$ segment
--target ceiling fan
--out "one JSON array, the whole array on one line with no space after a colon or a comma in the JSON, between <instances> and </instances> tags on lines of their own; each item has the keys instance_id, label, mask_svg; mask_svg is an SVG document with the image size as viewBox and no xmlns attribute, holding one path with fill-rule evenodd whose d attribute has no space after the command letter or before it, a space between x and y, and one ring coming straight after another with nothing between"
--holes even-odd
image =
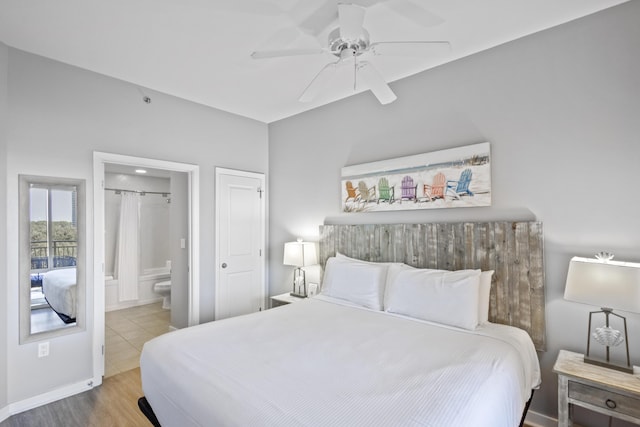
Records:
<instances>
[{"instance_id":1,"label":"ceiling fan","mask_svg":"<svg viewBox=\"0 0 640 427\"><path fill-rule=\"evenodd\" d=\"M310 102L328 85L338 69L342 67L353 67L354 91L359 77L365 82L381 104L387 104L393 102L397 98L383 77L366 58L372 56L409 56L422 57L451 48L448 41L391 41L371 43L368 32L363 26L366 11L364 7L354 4L338 3L338 22L339 26L329 33L327 48L308 48L256 51L251 54L252 58L259 59L329 53L338 58L321 69L305 89L299 98L300 102Z\"/></svg>"}]
</instances>

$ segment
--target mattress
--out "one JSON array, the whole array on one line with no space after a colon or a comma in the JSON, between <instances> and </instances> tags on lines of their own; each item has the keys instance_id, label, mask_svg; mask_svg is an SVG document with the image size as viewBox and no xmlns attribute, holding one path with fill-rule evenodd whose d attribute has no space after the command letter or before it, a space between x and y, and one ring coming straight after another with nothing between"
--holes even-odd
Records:
<instances>
[{"instance_id":1,"label":"mattress","mask_svg":"<svg viewBox=\"0 0 640 427\"><path fill-rule=\"evenodd\" d=\"M54 310L60 315L66 316L72 322L76 317L77 302L76 293L77 288L76 283L77 279L76 268L63 268L49 271L43 274L42 285L43 292L47 301L53 310Z\"/></svg>"},{"instance_id":2,"label":"mattress","mask_svg":"<svg viewBox=\"0 0 640 427\"><path fill-rule=\"evenodd\" d=\"M517 427L532 389L540 385L539 362L532 342L524 331L508 326L489 324L470 331L348 305L326 297L319 296L262 312L209 323L163 335L145 344L140 361L143 391L163 427L216 425L225 426L269 425L288 426L325 426L392 425Z\"/></svg>"}]
</instances>

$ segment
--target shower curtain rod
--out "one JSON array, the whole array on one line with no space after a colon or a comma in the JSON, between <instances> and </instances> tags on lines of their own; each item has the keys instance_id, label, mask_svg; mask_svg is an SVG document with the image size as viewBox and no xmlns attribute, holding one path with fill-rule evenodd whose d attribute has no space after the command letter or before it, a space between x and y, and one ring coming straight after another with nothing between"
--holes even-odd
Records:
<instances>
[{"instance_id":1,"label":"shower curtain rod","mask_svg":"<svg viewBox=\"0 0 640 427\"><path fill-rule=\"evenodd\" d=\"M169 192L143 191L145 190L131 190L112 188L105 188L105 190L108 190L116 192L116 194L123 192L137 193L144 196L144 195L149 194L159 194L163 196L163 197L167 197L172 194Z\"/></svg>"}]
</instances>

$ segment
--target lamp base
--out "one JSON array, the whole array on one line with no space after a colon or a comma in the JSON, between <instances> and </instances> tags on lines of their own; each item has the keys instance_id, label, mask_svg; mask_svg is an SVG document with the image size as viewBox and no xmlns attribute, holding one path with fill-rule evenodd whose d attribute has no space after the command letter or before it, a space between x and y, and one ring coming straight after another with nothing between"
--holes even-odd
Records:
<instances>
[{"instance_id":1,"label":"lamp base","mask_svg":"<svg viewBox=\"0 0 640 427\"><path fill-rule=\"evenodd\" d=\"M302 294L294 293L295 292L290 292L290 296L296 297L299 298L306 298L306 295Z\"/></svg>"},{"instance_id":2,"label":"lamp base","mask_svg":"<svg viewBox=\"0 0 640 427\"><path fill-rule=\"evenodd\" d=\"M621 365L585 356L584 355L584 363L591 364L599 366L632 374L635 372L632 366Z\"/></svg>"}]
</instances>

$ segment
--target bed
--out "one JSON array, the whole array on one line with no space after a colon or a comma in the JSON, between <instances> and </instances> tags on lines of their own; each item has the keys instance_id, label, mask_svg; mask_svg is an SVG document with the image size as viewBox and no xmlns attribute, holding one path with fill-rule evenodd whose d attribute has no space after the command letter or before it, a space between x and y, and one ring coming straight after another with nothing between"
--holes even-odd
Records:
<instances>
[{"instance_id":1,"label":"bed","mask_svg":"<svg viewBox=\"0 0 640 427\"><path fill-rule=\"evenodd\" d=\"M60 269L52 270L42 274L42 291L48 304L58 315L65 323L72 323L76 321L77 299L76 293L77 285L77 275L76 268L64 268Z\"/></svg>"},{"instance_id":2,"label":"bed","mask_svg":"<svg viewBox=\"0 0 640 427\"><path fill-rule=\"evenodd\" d=\"M144 395L138 403L153 424L162 426L235 425L412 425L441 426L462 425L510 427L522 424L532 393L540 384L540 371L536 351L544 346L544 321L537 317L543 303L541 223L476 223L465 224L321 226L320 259L325 267L321 293L316 297L262 312L201 325L158 337L144 345L140 364ZM522 306L516 311L502 312L515 304ZM452 250L451 242L462 245L463 250ZM513 322L524 324L525 328L509 326Z\"/></svg>"}]
</instances>

